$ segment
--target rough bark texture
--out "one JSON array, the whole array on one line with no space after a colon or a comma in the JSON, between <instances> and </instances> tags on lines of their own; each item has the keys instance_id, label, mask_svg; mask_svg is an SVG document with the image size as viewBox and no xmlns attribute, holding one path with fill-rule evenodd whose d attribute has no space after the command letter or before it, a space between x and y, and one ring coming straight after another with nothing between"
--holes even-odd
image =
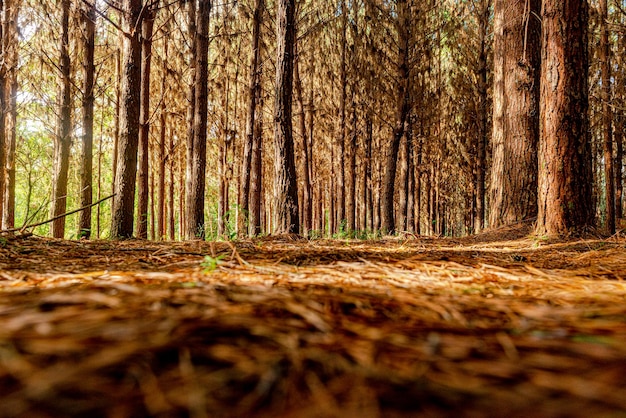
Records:
<instances>
[{"instance_id":1,"label":"rough bark texture","mask_svg":"<svg viewBox=\"0 0 626 418\"><path fill-rule=\"evenodd\" d=\"M3 38L2 43L5 65L4 77L6 77L5 106L4 136L6 147L6 173L4 200L4 210L0 209L2 220L3 228L13 228L15 224L15 192L16 172L15 168L16 154L17 101L18 87L17 71L18 67L18 50L19 42L17 21L21 0L6 0L3 5L0 1L0 11L4 6ZM2 202L2 191L0 191L0 202ZM0 188L2 182L0 178Z\"/></svg>"},{"instance_id":2,"label":"rough bark texture","mask_svg":"<svg viewBox=\"0 0 626 418\"><path fill-rule=\"evenodd\" d=\"M70 0L63 0L61 4L62 10L59 68L61 73L58 102L59 106L59 116L54 151L53 184L51 218L64 214L66 209L69 162L69 156L71 144L71 83L69 45L69 28ZM51 235L55 238L63 238L65 233L65 218L61 217L51 223Z\"/></svg>"},{"instance_id":3,"label":"rough bark texture","mask_svg":"<svg viewBox=\"0 0 626 418\"><path fill-rule=\"evenodd\" d=\"M115 186L116 197L113 204L112 215L111 238L116 239L133 237L135 187L137 167L137 156L139 137L140 88L141 78L141 52L140 31L131 29L136 27L140 18L142 7L142 0L125 0L125 27L129 34L124 39L123 63L121 71L122 84L120 102L120 127L118 144L117 148Z\"/></svg>"},{"instance_id":4,"label":"rough bark texture","mask_svg":"<svg viewBox=\"0 0 626 418\"><path fill-rule=\"evenodd\" d=\"M137 185L138 189L137 194L137 215L136 234L137 238L147 239L148 235L149 169L149 143L150 121L150 76L152 57L152 35L154 23L154 11L151 7L147 7L144 11L141 26L141 72L140 111L138 155Z\"/></svg>"},{"instance_id":5,"label":"rough bark texture","mask_svg":"<svg viewBox=\"0 0 626 418\"><path fill-rule=\"evenodd\" d=\"M240 210L238 222L238 228L239 234L244 236L252 233L248 227L250 215L250 182L252 163L252 159L256 120L258 116L256 107L260 91L260 83L259 64L260 52L259 43L263 4L263 0L255 0L252 21L252 32L250 62L250 68L248 92L248 104L246 124L246 133L243 151L239 196Z\"/></svg>"},{"instance_id":6,"label":"rough bark texture","mask_svg":"<svg viewBox=\"0 0 626 418\"><path fill-rule=\"evenodd\" d=\"M300 60L299 57L294 64L294 84L296 96L299 106L298 122L300 135L301 139L303 159L302 166L302 197L300 207L303 233L308 233L312 228L312 196L311 173L311 157L309 148L308 131L306 125L306 111L304 103L299 67Z\"/></svg>"},{"instance_id":7,"label":"rough bark texture","mask_svg":"<svg viewBox=\"0 0 626 418\"><path fill-rule=\"evenodd\" d=\"M394 202L395 180L400 143L405 131L405 124L408 113L409 105L409 73L408 50L409 45L408 8L406 0L397 0L398 14L396 24L396 28L398 35L398 66L397 71L398 75L397 79L398 81L396 95L396 119L394 123L393 135L390 148L386 157L384 177L382 186L381 205L381 229L383 233L394 234L396 230L394 215Z\"/></svg>"},{"instance_id":8,"label":"rough bark texture","mask_svg":"<svg viewBox=\"0 0 626 418\"><path fill-rule=\"evenodd\" d=\"M156 232L156 239L160 240L164 239L166 233L165 212L166 205L165 201L166 191L166 163L168 159L166 152L167 130L167 100L166 98L168 90L168 64L165 59L162 64L161 94L158 153L157 158L158 164L157 181ZM164 56L167 57L169 50L169 40L166 38L163 46Z\"/></svg>"},{"instance_id":9,"label":"rough bark texture","mask_svg":"<svg viewBox=\"0 0 626 418\"><path fill-rule=\"evenodd\" d=\"M537 232L541 234L560 235L575 232L593 224L593 211L591 197L591 155L589 135L588 104L588 70L587 37L588 7L586 0L574 0L566 2L555 0L545 0L543 6L543 39L541 73L541 99L540 110L541 126L539 150L539 184Z\"/></svg>"},{"instance_id":10,"label":"rough bark texture","mask_svg":"<svg viewBox=\"0 0 626 418\"><path fill-rule=\"evenodd\" d=\"M540 12L540 0L518 0L514 1L496 0L494 5L495 21L494 46L494 86L493 141L489 222L491 227L496 227L535 217L537 213L537 150L539 138L539 93L541 26L538 16ZM476 202L480 208L480 201Z\"/></svg>"},{"instance_id":11,"label":"rough bark texture","mask_svg":"<svg viewBox=\"0 0 626 418\"><path fill-rule=\"evenodd\" d=\"M605 199L606 213L605 226L609 234L614 235L616 228L615 197L615 185L613 161L613 139L612 124L611 87L611 72L610 67L611 63L610 52L608 18L608 9L607 0L600 0L600 9L601 31L600 46L601 68L602 88L601 92L602 104L602 129L604 161L605 187Z\"/></svg>"},{"instance_id":12,"label":"rough bark texture","mask_svg":"<svg viewBox=\"0 0 626 418\"><path fill-rule=\"evenodd\" d=\"M277 16L277 53L276 76L276 97L274 115L274 146L275 150L274 167L273 234L292 233L299 233L299 218L296 173L294 157L294 148L292 128L292 106L294 45L295 39L295 0L279 0Z\"/></svg>"},{"instance_id":13,"label":"rough bark texture","mask_svg":"<svg viewBox=\"0 0 626 418\"><path fill-rule=\"evenodd\" d=\"M91 205L93 196L92 186L93 181L92 177L93 171L93 138L94 106L94 80L95 68L94 61L95 39L95 27L96 13L95 4L85 4L82 17L84 26L83 39L83 47L84 51L83 64L84 77L83 92L83 130L81 164L81 207L86 207ZM90 207L80 212L79 223L79 237L87 239L91 238L91 221L92 209Z\"/></svg>"},{"instance_id":14,"label":"rough bark texture","mask_svg":"<svg viewBox=\"0 0 626 418\"><path fill-rule=\"evenodd\" d=\"M204 239L205 235L204 205L205 187L206 153L207 128L208 90L208 33L211 4L210 0L200 0L198 4L195 43L195 99L193 125L193 136L191 142L192 151L190 155L191 159L187 162L188 166L188 173L186 194L185 237L189 239Z\"/></svg>"},{"instance_id":15,"label":"rough bark texture","mask_svg":"<svg viewBox=\"0 0 626 418\"><path fill-rule=\"evenodd\" d=\"M482 0L480 14L480 35L478 79L478 120L477 133L476 180L475 189L476 197L475 232L478 232L484 228L485 220L486 205L485 188L487 163L486 158L486 151L488 140L488 130L487 125L488 117L487 113L488 105L488 74L487 51L489 24L490 6L491 0ZM501 24L497 28L501 28Z\"/></svg>"},{"instance_id":16,"label":"rough bark texture","mask_svg":"<svg viewBox=\"0 0 626 418\"><path fill-rule=\"evenodd\" d=\"M3 214L5 198L5 183L6 145L5 125L6 115L6 98L5 94L6 90L7 70L7 66L5 62L1 62L0 65L0 218L4 218ZM5 39L7 36L6 30L4 30L4 22L0 22L0 47L3 56L6 50L5 47L6 44ZM0 0L0 12L1 10L6 18L7 12L7 2Z\"/></svg>"}]
</instances>

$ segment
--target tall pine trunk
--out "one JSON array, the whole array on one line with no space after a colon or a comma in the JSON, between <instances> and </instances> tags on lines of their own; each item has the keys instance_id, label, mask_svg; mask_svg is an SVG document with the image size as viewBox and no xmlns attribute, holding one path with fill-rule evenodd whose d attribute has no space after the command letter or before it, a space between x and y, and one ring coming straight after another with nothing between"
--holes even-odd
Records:
<instances>
[{"instance_id":1,"label":"tall pine trunk","mask_svg":"<svg viewBox=\"0 0 626 418\"><path fill-rule=\"evenodd\" d=\"M496 25L494 53L496 57L493 122L493 160L491 176L491 185L490 226L495 227L535 217L537 213L537 150L539 139L539 102L541 26L537 16L540 11L540 0L529 0L530 9L525 2L510 2L503 0L495 0Z\"/></svg>"},{"instance_id":2,"label":"tall pine trunk","mask_svg":"<svg viewBox=\"0 0 626 418\"><path fill-rule=\"evenodd\" d=\"M132 29L140 26L140 19L142 8L142 0L126 0L125 5L124 23L128 34L124 38L124 60L121 72L122 81L120 103L120 126L116 160L115 191L116 195L113 205L112 214L111 237L115 239L133 237L135 188L137 168L137 156L139 137L140 94L139 89L141 81L141 50L140 31Z\"/></svg>"},{"instance_id":3,"label":"tall pine trunk","mask_svg":"<svg viewBox=\"0 0 626 418\"><path fill-rule=\"evenodd\" d=\"M299 234L299 221L298 200L292 126L293 63L294 57L295 29L295 0L278 0L277 19L276 99L274 113L274 189L272 230L274 234L291 233Z\"/></svg>"},{"instance_id":4,"label":"tall pine trunk","mask_svg":"<svg viewBox=\"0 0 626 418\"><path fill-rule=\"evenodd\" d=\"M408 5L406 0L397 0L398 14L396 24L396 28L398 35L398 57L396 103L396 114L391 145L386 158L381 200L381 229L383 233L394 234L396 230L394 215L394 200L395 182L400 143L405 131L405 125L408 114L409 106L409 61L408 57L409 39Z\"/></svg>"},{"instance_id":5,"label":"tall pine trunk","mask_svg":"<svg viewBox=\"0 0 626 418\"><path fill-rule=\"evenodd\" d=\"M612 236L616 230L615 189L615 184L613 160L613 122L611 100L611 62L609 38L608 13L608 9L607 0L600 0L600 11L601 31L600 46L601 68L602 88L601 92L602 104L602 127L605 183L605 195L606 217L605 225L607 232Z\"/></svg>"},{"instance_id":6,"label":"tall pine trunk","mask_svg":"<svg viewBox=\"0 0 626 418\"><path fill-rule=\"evenodd\" d=\"M575 0L564 2L557 0L543 0L543 42L542 46L540 122L538 211L537 230L538 234L561 235L579 231L593 224L593 212L591 196L591 153L589 133L588 104L588 55L587 51L588 5L586 0Z\"/></svg>"},{"instance_id":7,"label":"tall pine trunk","mask_svg":"<svg viewBox=\"0 0 626 418\"><path fill-rule=\"evenodd\" d=\"M96 13L95 4L84 4L85 8L82 13L84 27L83 38L83 44L84 54L83 61L84 73L83 96L83 130L81 164L81 207L86 207L91 205L93 197L93 145L94 101L94 82L95 68L94 61L95 39L95 29ZM79 237L87 239L91 238L91 224L92 212L90 207L82 211L79 218Z\"/></svg>"},{"instance_id":8,"label":"tall pine trunk","mask_svg":"<svg viewBox=\"0 0 626 418\"><path fill-rule=\"evenodd\" d=\"M62 10L61 27L62 32L61 36L59 66L61 74L58 102L59 106L59 112L57 126L57 133L55 139L53 177L53 184L51 217L57 217L65 213L66 209L70 149L71 145L71 74L69 48L69 28L70 0L62 0L61 5ZM60 217L51 223L51 235L56 238L63 238L65 233L65 217Z\"/></svg>"},{"instance_id":9,"label":"tall pine trunk","mask_svg":"<svg viewBox=\"0 0 626 418\"><path fill-rule=\"evenodd\" d=\"M150 77L152 57L152 36L155 16L153 7L159 6L156 4L150 7L147 6L143 14L141 25L141 71L140 110L137 181L137 197L136 234L137 238L147 239L148 235L149 170L149 143L150 121Z\"/></svg>"},{"instance_id":10,"label":"tall pine trunk","mask_svg":"<svg viewBox=\"0 0 626 418\"><path fill-rule=\"evenodd\" d=\"M191 144L191 152L188 156L187 167L186 192L185 239L204 239L205 233L204 207L207 133L208 85L208 71L209 19L211 7L211 0L199 0L197 13L194 57L195 77L194 112Z\"/></svg>"}]
</instances>

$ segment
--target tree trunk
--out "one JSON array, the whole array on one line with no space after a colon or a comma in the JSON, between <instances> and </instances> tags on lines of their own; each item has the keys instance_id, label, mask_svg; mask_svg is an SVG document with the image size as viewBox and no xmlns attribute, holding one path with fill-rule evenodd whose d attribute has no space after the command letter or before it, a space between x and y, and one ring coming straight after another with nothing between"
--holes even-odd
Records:
<instances>
[{"instance_id":1,"label":"tree trunk","mask_svg":"<svg viewBox=\"0 0 626 418\"><path fill-rule=\"evenodd\" d=\"M4 210L0 209L0 216L4 228L13 228L15 224L15 196L16 174L15 168L16 154L17 103L18 85L17 73L18 65L18 49L19 43L17 22L20 5L20 0L5 0L4 4L5 10L4 30L0 33L4 33L3 48L6 65L4 75L6 79L5 107L6 111L5 116L4 127L6 150L6 176L5 185L6 189L4 195L0 192L0 207L2 202L4 198ZM0 177L4 166L0 165ZM2 8L2 2L0 2L0 11Z\"/></svg>"},{"instance_id":2,"label":"tree trunk","mask_svg":"<svg viewBox=\"0 0 626 418\"><path fill-rule=\"evenodd\" d=\"M135 187L137 168L137 156L139 137L139 123L140 99L139 88L141 80L141 52L140 31L132 29L139 26L142 7L142 0L125 0L125 26L129 35L124 38L124 62L122 70L122 83L121 94L119 143L117 149L117 161L115 183L116 196L113 204L112 215L111 237L115 239L132 237L133 232Z\"/></svg>"},{"instance_id":3,"label":"tree trunk","mask_svg":"<svg viewBox=\"0 0 626 418\"><path fill-rule=\"evenodd\" d=\"M292 128L292 105L294 45L295 39L295 0L279 0L277 18L277 52L276 75L276 98L274 116L274 146L275 150L274 167L273 234L292 233L299 234L297 187Z\"/></svg>"},{"instance_id":4,"label":"tree trunk","mask_svg":"<svg viewBox=\"0 0 626 418\"><path fill-rule=\"evenodd\" d=\"M381 200L381 229L383 233L393 234L397 231L394 218L394 202L395 180L398 156L400 143L404 133L406 120L409 108L409 62L408 58L409 38L409 23L408 14L409 12L406 0L398 0L397 4L398 10L398 15L396 23L396 28L398 35L398 66L397 70L398 74L398 80L396 102L396 117L390 150L388 152L385 167Z\"/></svg>"},{"instance_id":5,"label":"tree trunk","mask_svg":"<svg viewBox=\"0 0 626 418\"><path fill-rule=\"evenodd\" d=\"M171 153L166 154L167 128L167 115L168 67L167 60L163 61L161 88L160 122L159 133L159 138L157 159L158 163L157 184L157 205L156 209L157 213L156 240L163 240L166 235L166 222L165 213L166 201L165 197L166 193L166 164L167 160L172 158ZM163 47L164 55L167 58L169 50L169 40L165 37Z\"/></svg>"},{"instance_id":6,"label":"tree trunk","mask_svg":"<svg viewBox=\"0 0 626 418\"><path fill-rule=\"evenodd\" d=\"M606 217L605 227L611 236L616 232L615 185L613 159L613 145L611 91L611 72L610 68L611 64L608 19L608 11L607 0L600 0L600 15L601 27L600 50L601 68L602 88L601 92L602 104L602 126L605 182L605 195Z\"/></svg>"},{"instance_id":7,"label":"tree trunk","mask_svg":"<svg viewBox=\"0 0 626 418\"><path fill-rule=\"evenodd\" d=\"M495 22L496 28L494 46L496 61L494 73L495 83L494 91L492 172L491 173L490 226L495 227L516 222L537 216L537 149L539 138L539 92L541 24L537 17L541 7L540 0L531 0L527 2L511 2L504 0L495 0Z\"/></svg>"},{"instance_id":8,"label":"tree trunk","mask_svg":"<svg viewBox=\"0 0 626 418\"><path fill-rule=\"evenodd\" d=\"M357 124L356 101L353 91L351 103L352 113L351 117L352 127L350 135L350 140L348 144L347 154L349 159L349 162L347 166L348 170L346 178L346 196L345 200L346 220L346 230L351 233L355 232L357 228L356 221L356 189L357 183L356 164L357 142Z\"/></svg>"},{"instance_id":9,"label":"tree trunk","mask_svg":"<svg viewBox=\"0 0 626 418\"><path fill-rule=\"evenodd\" d=\"M95 39L95 29L96 13L95 4L85 4L85 10L83 10L84 34L83 42L84 54L83 60L84 72L83 103L83 134L81 164L81 207L86 207L91 205L93 197L93 133L94 111L94 82L95 68L94 61ZM79 237L87 239L91 238L91 215L92 213L91 206L80 213L79 224Z\"/></svg>"},{"instance_id":10,"label":"tree trunk","mask_svg":"<svg viewBox=\"0 0 626 418\"><path fill-rule=\"evenodd\" d=\"M252 164L252 159L255 131L256 119L258 118L256 106L260 95L260 74L259 70L260 48L260 27L262 18L263 0L255 0L253 13L251 46L249 83L248 94L248 104L246 124L246 134L243 152L240 187L239 194L240 210L238 222L238 230L240 235L244 236L251 234L251 228L249 228L250 214L250 183Z\"/></svg>"},{"instance_id":11,"label":"tree trunk","mask_svg":"<svg viewBox=\"0 0 626 418\"><path fill-rule=\"evenodd\" d=\"M296 95L300 110L298 117L299 130L301 135L303 155L303 182L301 206L301 216L303 231L306 235L312 228L312 192L310 172L311 168L311 158L309 150L308 132L306 126L306 111L303 96L299 68L300 59L298 58L294 64L294 83Z\"/></svg>"},{"instance_id":12,"label":"tree trunk","mask_svg":"<svg viewBox=\"0 0 626 418\"><path fill-rule=\"evenodd\" d=\"M591 199L591 153L589 135L588 104L588 69L587 38L588 6L586 0L574 0L566 2L555 0L543 0L543 42L542 46L541 83L539 163L539 202L537 228L538 234L560 235L578 231L593 224L593 211Z\"/></svg>"},{"instance_id":13,"label":"tree trunk","mask_svg":"<svg viewBox=\"0 0 626 418\"><path fill-rule=\"evenodd\" d=\"M348 17L346 0L341 0L341 43L340 72L339 77L340 83L339 124L337 142L337 154L336 163L338 163L338 175L336 178L336 198L335 209L336 213L335 224L335 229L339 230L346 220L346 201L345 197L346 193L345 176L345 146L347 129L346 124L347 79L347 64L346 60L347 44L347 25Z\"/></svg>"},{"instance_id":14,"label":"tree trunk","mask_svg":"<svg viewBox=\"0 0 626 418\"><path fill-rule=\"evenodd\" d=\"M147 239L148 235L149 172L149 142L150 120L150 76L152 56L152 37L155 15L153 7L158 7L158 3L151 6L147 6L142 16L141 29L141 70L140 107L140 124L138 154L137 186L138 188L137 195L136 234L137 238Z\"/></svg>"},{"instance_id":15,"label":"tree trunk","mask_svg":"<svg viewBox=\"0 0 626 418\"><path fill-rule=\"evenodd\" d=\"M61 73L59 96L59 115L54 152L54 162L52 202L51 218L62 215L66 211L69 159L71 143L71 76L69 49L69 28L70 0L62 0L61 5L62 9L61 28L62 32L61 37L59 66ZM51 235L55 238L63 238L65 233L65 217L61 217L51 223Z\"/></svg>"},{"instance_id":16,"label":"tree trunk","mask_svg":"<svg viewBox=\"0 0 626 418\"><path fill-rule=\"evenodd\" d=\"M5 127L7 116L6 108L7 108L6 92L8 65L3 61L0 65L0 219L4 218L3 214L5 203L5 176L6 154L6 147L7 143L6 138L6 131ZM4 27L4 22L0 22L0 48L3 56L6 52L5 45L7 44L6 39L8 36L7 32ZM2 11L5 16L7 16L8 0L0 0L0 11Z\"/></svg>"},{"instance_id":17,"label":"tree trunk","mask_svg":"<svg viewBox=\"0 0 626 418\"><path fill-rule=\"evenodd\" d=\"M186 202L185 227L185 239L204 239L205 235L204 205L205 185L206 155L208 95L208 71L209 19L211 7L211 0L199 0L197 18L197 31L195 37L194 65L195 69L195 97L193 125L193 136L191 140L191 158L187 161Z\"/></svg>"},{"instance_id":18,"label":"tree trunk","mask_svg":"<svg viewBox=\"0 0 626 418\"><path fill-rule=\"evenodd\" d=\"M488 84L487 41L489 28L490 0L482 0L479 20L480 24L480 43L478 77L478 118L477 141L476 182L475 186L476 192L476 212L475 229L477 233L484 228L485 222L485 209L486 205L485 198L485 180L487 164L486 157L486 149L488 141L487 115L488 101Z\"/></svg>"}]
</instances>

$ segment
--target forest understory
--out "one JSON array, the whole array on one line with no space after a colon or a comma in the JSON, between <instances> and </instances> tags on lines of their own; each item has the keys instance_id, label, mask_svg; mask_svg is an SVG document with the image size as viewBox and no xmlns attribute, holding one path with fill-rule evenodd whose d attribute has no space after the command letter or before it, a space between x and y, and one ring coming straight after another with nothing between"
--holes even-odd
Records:
<instances>
[{"instance_id":1,"label":"forest understory","mask_svg":"<svg viewBox=\"0 0 626 418\"><path fill-rule=\"evenodd\" d=\"M288 236L231 242L67 241L36 237L3 237L0 259L0 417L248 417L400 417L405 416L626 417L626 238L621 233L608 238L591 237L556 241L530 236L530 225L520 224L461 239L412 237L367 241L295 239Z\"/></svg>"}]
</instances>

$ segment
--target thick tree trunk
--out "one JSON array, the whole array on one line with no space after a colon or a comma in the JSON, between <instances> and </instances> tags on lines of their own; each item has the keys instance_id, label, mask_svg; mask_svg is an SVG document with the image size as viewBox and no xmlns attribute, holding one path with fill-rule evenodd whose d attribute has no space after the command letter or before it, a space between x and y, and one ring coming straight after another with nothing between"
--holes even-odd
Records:
<instances>
[{"instance_id":1,"label":"thick tree trunk","mask_svg":"<svg viewBox=\"0 0 626 418\"><path fill-rule=\"evenodd\" d=\"M54 150L53 184L51 217L56 217L65 213L66 209L69 162L69 158L71 143L71 74L69 50L69 28L70 0L61 0L62 13L61 28L62 32L61 37L59 66L61 73L59 96L59 114L56 139ZM56 238L63 238L65 233L65 216L51 222L51 235Z\"/></svg>"},{"instance_id":2,"label":"thick tree trunk","mask_svg":"<svg viewBox=\"0 0 626 418\"><path fill-rule=\"evenodd\" d=\"M117 161L115 181L115 189L116 195L113 205L112 214L111 237L115 239L132 237L133 232L135 187L137 167L137 156L139 137L140 86L141 80L141 52L140 31L131 29L138 27L142 8L142 0L125 0L125 25L129 35L124 38L124 62L122 72L119 143L117 149Z\"/></svg>"},{"instance_id":3,"label":"thick tree trunk","mask_svg":"<svg viewBox=\"0 0 626 418\"><path fill-rule=\"evenodd\" d=\"M495 0L495 30L494 53L495 57L494 82L493 142L490 200L490 226L495 227L535 217L537 213L537 150L539 138L539 92L541 25L537 17L540 11L540 0L531 0L527 2L510 2L503 0Z\"/></svg>"},{"instance_id":4,"label":"thick tree trunk","mask_svg":"<svg viewBox=\"0 0 626 418\"><path fill-rule=\"evenodd\" d=\"M274 145L275 151L274 168L273 234L292 233L299 233L297 189L293 136L292 131L292 104L294 47L295 37L295 0L279 0L277 18L277 43L276 86L276 98L274 116Z\"/></svg>"},{"instance_id":5,"label":"thick tree trunk","mask_svg":"<svg viewBox=\"0 0 626 418\"><path fill-rule=\"evenodd\" d=\"M611 63L609 37L608 14L608 9L607 0L600 0L601 39L600 46L601 68L602 88L601 92L602 104L602 126L605 182L605 195L606 217L605 226L609 234L613 235L616 229L615 192L615 185L613 159L613 137L611 95Z\"/></svg>"},{"instance_id":6,"label":"thick tree trunk","mask_svg":"<svg viewBox=\"0 0 626 418\"><path fill-rule=\"evenodd\" d=\"M542 46L540 124L541 128L539 150L539 202L537 228L538 234L561 235L580 230L593 224L593 211L591 197L591 156L588 113L588 57L587 52L588 6L586 0L574 0L566 2L555 0L543 0L543 42Z\"/></svg>"},{"instance_id":7,"label":"thick tree trunk","mask_svg":"<svg viewBox=\"0 0 626 418\"><path fill-rule=\"evenodd\" d=\"M92 204L93 194L92 188L93 184L93 132L94 110L94 82L95 68L94 61L95 39L95 29L96 13L95 4L85 4L85 10L83 10L84 37L83 41L84 55L83 60L84 74L83 97L83 135L81 161L81 207L86 207ZM92 211L90 207L80 212L79 223L79 237L87 239L91 238L91 217Z\"/></svg>"},{"instance_id":8,"label":"thick tree trunk","mask_svg":"<svg viewBox=\"0 0 626 418\"><path fill-rule=\"evenodd\" d=\"M409 29L408 8L406 0L398 0L397 4L398 10L398 15L396 23L396 29L398 33L398 66L397 70L398 74L397 78L398 82L396 96L396 119L394 123L393 135L390 148L386 159L381 200L381 229L383 233L392 234L396 232L396 228L394 216L394 201L395 181L398 155L401 140L404 134L405 128L405 124L409 108L409 62L408 58L409 38Z\"/></svg>"},{"instance_id":9,"label":"thick tree trunk","mask_svg":"<svg viewBox=\"0 0 626 418\"><path fill-rule=\"evenodd\" d=\"M156 4L151 7L147 7L143 14L141 26L141 71L140 110L140 129L139 134L138 157L137 184L138 189L137 194L136 234L137 238L147 239L148 234L149 172L149 143L150 121L150 77L152 57L152 36L155 17L153 7L159 6Z\"/></svg>"},{"instance_id":10,"label":"thick tree trunk","mask_svg":"<svg viewBox=\"0 0 626 418\"><path fill-rule=\"evenodd\" d=\"M205 235L204 205L205 185L207 126L208 94L208 71L209 19L211 7L211 0L199 0L198 7L195 41L195 54L194 58L195 76L195 97L193 125L193 137L190 138L192 151L187 162L186 201L185 228L185 239L204 239Z\"/></svg>"}]
</instances>

